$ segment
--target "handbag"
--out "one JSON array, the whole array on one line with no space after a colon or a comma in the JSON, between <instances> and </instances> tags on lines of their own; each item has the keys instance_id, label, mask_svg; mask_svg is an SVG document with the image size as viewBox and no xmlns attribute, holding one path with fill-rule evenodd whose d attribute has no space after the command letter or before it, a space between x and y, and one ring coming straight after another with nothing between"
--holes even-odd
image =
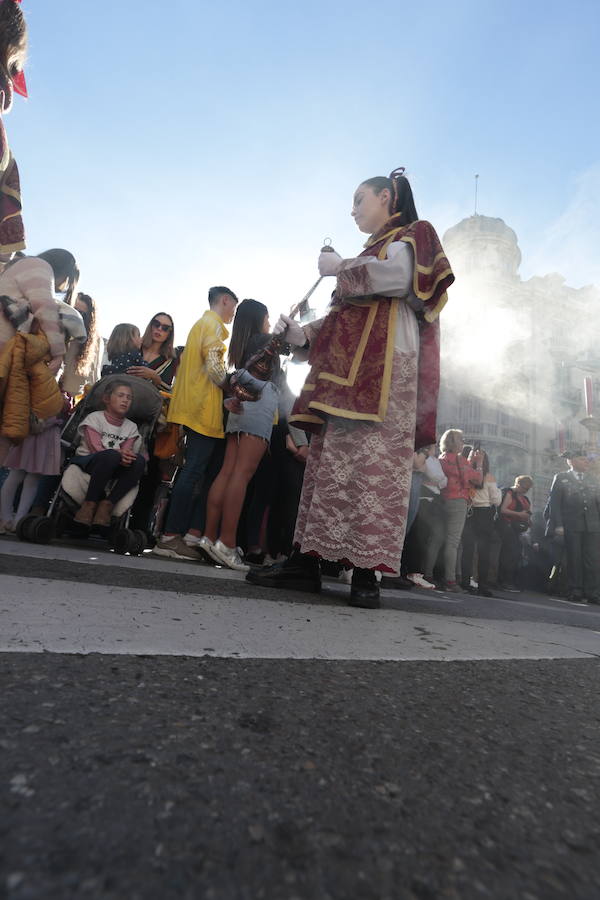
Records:
<instances>
[{"instance_id":1,"label":"handbag","mask_svg":"<svg viewBox=\"0 0 600 900\"><path fill-rule=\"evenodd\" d=\"M166 427L155 436L153 455L160 459L169 459L177 454L180 448L181 439L180 426L176 423L168 423Z\"/></svg>"}]
</instances>

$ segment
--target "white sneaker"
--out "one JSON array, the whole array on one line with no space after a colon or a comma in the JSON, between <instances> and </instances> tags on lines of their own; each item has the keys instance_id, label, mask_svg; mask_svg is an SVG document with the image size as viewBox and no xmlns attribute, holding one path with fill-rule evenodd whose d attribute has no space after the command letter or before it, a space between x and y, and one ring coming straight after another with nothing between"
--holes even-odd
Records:
<instances>
[{"instance_id":1,"label":"white sneaker","mask_svg":"<svg viewBox=\"0 0 600 900\"><path fill-rule=\"evenodd\" d=\"M213 554L212 549L213 551L214 544L208 537L202 536L194 546L194 548L204 561L212 565L216 563L220 565L222 564Z\"/></svg>"},{"instance_id":2,"label":"white sneaker","mask_svg":"<svg viewBox=\"0 0 600 900\"><path fill-rule=\"evenodd\" d=\"M424 589L435 589L435 585L427 580L422 574L418 573L413 573L411 574L407 574L407 578L413 582L417 586Z\"/></svg>"},{"instance_id":3,"label":"white sneaker","mask_svg":"<svg viewBox=\"0 0 600 900\"><path fill-rule=\"evenodd\" d=\"M203 545L203 549L219 564L237 571L248 572L251 567L243 562L238 548L229 548L220 540L217 541L209 547Z\"/></svg>"},{"instance_id":4,"label":"white sneaker","mask_svg":"<svg viewBox=\"0 0 600 900\"><path fill-rule=\"evenodd\" d=\"M202 538L195 535L189 534L191 533L186 533L183 537L183 539L187 545L195 548L201 542Z\"/></svg>"}]
</instances>

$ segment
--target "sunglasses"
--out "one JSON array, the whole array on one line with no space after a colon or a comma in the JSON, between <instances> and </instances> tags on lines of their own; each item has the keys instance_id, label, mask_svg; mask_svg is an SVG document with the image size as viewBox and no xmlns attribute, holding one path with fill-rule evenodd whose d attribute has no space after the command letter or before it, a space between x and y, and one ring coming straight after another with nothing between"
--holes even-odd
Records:
<instances>
[{"instance_id":1,"label":"sunglasses","mask_svg":"<svg viewBox=\"0 0 600 900\"><path fill-rule=\"evenodd\" d=\"M153 319L150 326L154 329L158 329L166 333L171 331L172 327L171 325L162 323L155 319Z\"/></svg>"}]
</instances>

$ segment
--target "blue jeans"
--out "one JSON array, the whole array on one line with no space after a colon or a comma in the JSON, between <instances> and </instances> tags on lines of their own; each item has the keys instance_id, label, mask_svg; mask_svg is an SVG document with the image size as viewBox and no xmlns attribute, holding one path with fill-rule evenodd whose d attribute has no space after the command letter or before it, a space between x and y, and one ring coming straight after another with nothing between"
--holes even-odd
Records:
<instances>
[{"instance_id":1,"label":"blue jeans","mask_svg":"<svg viewBox=\"0 0 600 900\"><path fill-rule=\"evenodd\" d=\"M195 501L195 496L200 488L205 476L209 461L219 439L210 437L196 432L185 426L186 442L184 465L179 473L172 491L168 514L164 529L164 533L184 535L189 529Z\"/></svg>"}]
</instances>

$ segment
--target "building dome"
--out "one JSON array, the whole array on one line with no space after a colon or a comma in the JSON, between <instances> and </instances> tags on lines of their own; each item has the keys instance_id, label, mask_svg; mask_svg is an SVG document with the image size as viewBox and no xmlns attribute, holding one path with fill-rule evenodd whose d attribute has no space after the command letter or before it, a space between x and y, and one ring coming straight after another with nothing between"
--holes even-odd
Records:
<instances>
[{"instance_id":1,"label":"building dome","mask_svg":"<svg viewBox=\"0 0 600 900\"><path fill-rule=\"evenodd\" d=\"M502 219L478 215L474 215L463 220L446 231L443 238L443 246L456 273L473 275L477 274L487 278L509 280L518 279L518 271L521 261L521 255L516 234Z\"/></svg>"}]
</instances>

